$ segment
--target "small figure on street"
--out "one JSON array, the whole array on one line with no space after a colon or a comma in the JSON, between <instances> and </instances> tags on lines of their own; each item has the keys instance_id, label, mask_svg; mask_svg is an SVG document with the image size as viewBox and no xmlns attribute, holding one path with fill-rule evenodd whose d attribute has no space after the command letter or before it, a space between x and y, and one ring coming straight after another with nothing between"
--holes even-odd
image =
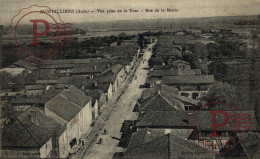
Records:
<instances>
[{"instance_id":1,"label":"small figure on street","mask_svg":"<svg viewBox=\"0 0 260 159\"><path fill-rule=\"evenodd\" d=\"M137 79L137 76L135 76L135 79Z\"/></svg>"},{"instance_id":2,"label":"small figure on street","mask_svg":"<svg viewBox=\"0 0 260 159\"><path fill-rule=\"evenodd\" d=\"M100 138L98 142L98 144L102 144L103 142L102 138Z\"/></svg>"},{"instance_id":3,"label":"small figure on street","mask_svg":"<svg viewBox=\"0 0 260 159\"><path fill-rule=\"evenodd\" d=\"M79 141L79 145L81 145L81 141L82 141L80 137Z\"/></svg>"},{"instance_id":4,"label":"small figure on street","mask_svg":"<svg viewBox=\"0 0 260 159\"><path fill-rule=\"evenodd\" d=\"M84 140L82 140L82 145L84 149Z\"/></svg>"},{"instance_id":5,"label":"small figure on street","mask_svg":"<svg viewBox=\"0 0 260 159\"><path fill-rule=\"evenodd\" d=\"M107 135L108 133L106 129L104 129L104 135Z\"/></svg>"}]
</instances>

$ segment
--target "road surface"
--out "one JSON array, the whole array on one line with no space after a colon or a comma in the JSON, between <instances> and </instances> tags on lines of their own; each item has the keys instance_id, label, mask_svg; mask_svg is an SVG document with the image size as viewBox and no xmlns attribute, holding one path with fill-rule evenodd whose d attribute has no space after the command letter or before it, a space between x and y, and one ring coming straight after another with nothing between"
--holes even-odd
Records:
<instances>
[{"instance_id":1,"label":"road surface","mask_svg":"<svg viewBox=\"0 0 260 159\"><path fill-rule=\"evenodd\" d=\"M129 83L124 92L116 102L107 118L104 122L100 128L98 133L95 137L90 145L81 158L88 159L111 159L115 152L122 152L125 150L121 147L117 147L119 140L121 137L120 129L124 120L136 120L138 114L133 112L132 112L136 102L141 96L144 89L140 89L139 86L145 83L147 77L148 69L143 69L148 67L148 59L151 57L152 53L149 48L152 48L154 44L149 44L143 56L144 62L141 62L136 71L135 75L138 79L133 78L131 83ZM96 144L100 138L104 139L103 140L103 144ZM102 135L102 133L105 128L109 134L106 135Z\"/></svg>"}]
</instances>

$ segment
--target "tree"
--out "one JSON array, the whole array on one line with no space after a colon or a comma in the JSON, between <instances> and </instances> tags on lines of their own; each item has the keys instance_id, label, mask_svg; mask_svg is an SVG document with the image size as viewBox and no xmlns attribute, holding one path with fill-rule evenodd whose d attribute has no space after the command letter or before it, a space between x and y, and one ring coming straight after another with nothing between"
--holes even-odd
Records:
<instances>
[{"instance_id":1,"label":"tree","mask_svg":"<svg viewBox=\"0 0 260 159\"><path fill-rule=\"evenodd\" d=\"M193 53L188 51L185 51L182 56L183 60L189 62L190 63L192 68L195 68L195 63L196 59Z\"/></svg>"},{"instance_id":2,"label":"tree","mask_svg":"<svg viewBox=\"0 0 260 159\"><path fill-rule=\"evenodd\" d=\"M212 62L209 66L209 73L215 76L215 78L219 81L225 81L225 79L227 71L227 66L223 61L219 60Z\"/></svg>"},{"instance_id":3,"label":"tree","mask_svg":"<svg viewBox=\"0 0 260 159\"><path fill-rule=\"evenodd\" d=\"M211 86L205 98L206 99L210 98L208 101L208 103L214 102L218 102L225 103L231 107L233 108L231 109L229 108L223 104L211 104L208 107L209 110L227 110L231 111L232 109L236 110L240 110L243 107L239 107L239 109L238 109L236 105L232 103L233 102L239 104L237 105L243 106L243 102L241 101L241 97L242 95L235 87L231 85L226 82L217 82ZM217 98L219 97L225 97L223 98ZM228 99L229 99L232 101L231 103Z\"/></svg>"},{"instance_id":4,"label":"tree","mask_svg":"<svg viewBox=\"0 0 260 159\"><path fill-rule=\"evenodd\" d=\"M138 42L137 42L141 49L145 48L144 47L143 43L144 45L144 35L139 33L138 36Z\"/></svg>"}]
</instances>

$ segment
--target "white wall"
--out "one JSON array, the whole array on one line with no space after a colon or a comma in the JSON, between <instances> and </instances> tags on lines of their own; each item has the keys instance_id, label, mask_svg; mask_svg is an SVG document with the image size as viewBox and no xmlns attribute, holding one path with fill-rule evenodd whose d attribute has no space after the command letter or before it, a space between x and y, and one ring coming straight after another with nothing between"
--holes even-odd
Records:
<instances>
[{"instance_id":1,"label":"white wall","mask_svg":"<svg viewBox=\"0 0 260 159\"><path fill-rule=\"evenodd\" d=\"M40 157L43 158L47 158L51 157L49 156L52 149L52 138L51 138L46 142L47 143L43 145L40 149Z\"/></svg>"}]
</instances>

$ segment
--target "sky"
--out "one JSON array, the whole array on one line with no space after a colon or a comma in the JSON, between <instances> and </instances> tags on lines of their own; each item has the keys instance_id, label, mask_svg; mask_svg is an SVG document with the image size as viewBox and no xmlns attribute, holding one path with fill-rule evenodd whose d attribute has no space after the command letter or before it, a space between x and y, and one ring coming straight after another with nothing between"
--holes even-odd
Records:
<instances>
[{"instance_id":1,"label":"sky","mask_svg":"<svg viewBox=\"0 0 260 159\"><path fill-rule=\"evenodd\" d=\"M66 14L60 13L61 18L65 22L86 22L109 21L125 20L140 19L153 19L176 18L204 17L225 16L248 15L256 15L260 14L260 0L166 0L162 1L158 0L21 0L0 0L0 9L1 13L0 18L0 24L9 24L13 16L17 14L21 9L33 5L47 6L54 10L57 9L74 9L74 13ZM179 12L157 12L149 13L145 12L145 9L153 9L151 10L159 9L159 10L168 8L173 9L177 9ZM98 13L96 9L103 9L105 10L112 9L117 11L119 9L125 9L129 12L117 13ZM77 9L84 10L94 10L94 13L83 13L77 14L75 13ZM137 13L130 13L128 9L135 9L140 11ZM39 15L35 15L35 17L39 17Z\"/></svg>"}]
</instances>

